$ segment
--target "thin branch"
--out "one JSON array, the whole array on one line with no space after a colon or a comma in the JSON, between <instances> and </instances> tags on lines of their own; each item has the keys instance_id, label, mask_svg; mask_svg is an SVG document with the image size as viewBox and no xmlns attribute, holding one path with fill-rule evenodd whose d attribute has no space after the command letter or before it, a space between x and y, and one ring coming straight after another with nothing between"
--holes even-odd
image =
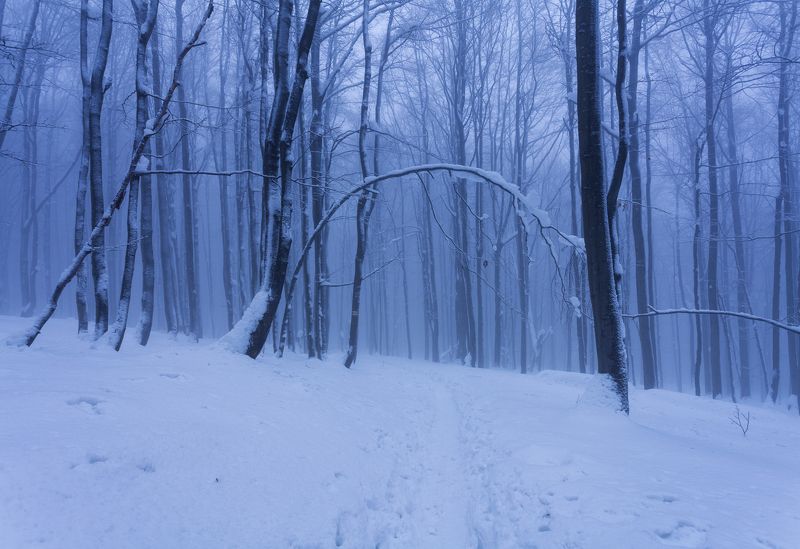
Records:
<instances>
[{"instance_id":1,"label":"thin branch","mask_svg":"<svg viewBox=\"0 0 800 549\"><path fill-rule=\"evenodd\" d=\"M747 313L732 311L701 309L688 309L684 308L678 309L655 309L651 307L649 312L632 314L624 314L623 317L628 318L636 318L663 315L681 314L700 315L711 315L732 316L769 324L773 326L796 334L800 334L800 326L790 325L768 318L754 315Z\"/></svg>"}]
</instances>

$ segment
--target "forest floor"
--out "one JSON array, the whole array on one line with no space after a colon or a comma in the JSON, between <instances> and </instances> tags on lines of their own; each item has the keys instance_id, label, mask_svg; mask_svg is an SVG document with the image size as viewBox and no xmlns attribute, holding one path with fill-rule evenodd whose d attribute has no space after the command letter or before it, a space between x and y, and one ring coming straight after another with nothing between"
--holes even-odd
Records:
<instances>
[{"instance_id":1,"label":"forest floor","mask_svg":"<svg viewBox=\"0 0 800 549\"><path fill-rule=\"evenodd\" d=\"M131 333L118 354L104 344L75 339L75 321L53 320L31 350L0 345L0 547L117 548L178 547L513 548L645 548L650 547L793 548L800 538L800 418L775 407L740 406L752 419L746 438L730 420L734 404L670 392L632 390L630 418L609 410L595 397L591 376L551 371L531 375L363 355L354 368L296 357L252 360L222 351L211 343L189 344L156 333L147 348L137 346ZM0 341L28 325L25 320L0 316Z\"/></svg>"}]
</instances>

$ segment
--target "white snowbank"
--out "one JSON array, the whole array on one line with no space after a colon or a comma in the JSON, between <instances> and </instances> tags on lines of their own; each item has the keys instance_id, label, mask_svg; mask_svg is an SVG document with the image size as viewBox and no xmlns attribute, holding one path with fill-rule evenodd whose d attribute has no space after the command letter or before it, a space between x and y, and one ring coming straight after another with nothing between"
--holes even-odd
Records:
<instances>
[{"instance_id":1,"label":"white snowbank","mask_svg":"<svg viewBox=\"0 0 800 549\"><path fill-rule=\"evenodd\" d=\"M0 547L117 548L164 547L208 547L585 548L711 547L715 548L796 547L800 534L800 419L776 409L740 406L753 417L747 438L729 420L733 404L662 391L631 391L631 418L587 404L586 387L596 382L589 376L559 371L528 375L365 356L349 371L336 362L305 361L299 358L250 360L205 343L187 344L156 332L145 349L129 338L119 352L75 338L75 321L52 320L31 350L0 346ZM23 327L26 321L0 316L0 338Z\"/></svg>"}]
</instances>

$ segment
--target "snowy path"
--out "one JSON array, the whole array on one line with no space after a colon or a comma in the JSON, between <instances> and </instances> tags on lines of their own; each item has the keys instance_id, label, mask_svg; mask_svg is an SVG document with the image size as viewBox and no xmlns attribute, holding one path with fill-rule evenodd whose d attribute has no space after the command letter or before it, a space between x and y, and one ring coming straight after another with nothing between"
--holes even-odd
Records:
<instances>
[{"instance_id":1,"label":"snowy path","mask_svg":"<svg viewBox=\"0 0 800 549\"><path fill-rule=\"evenodd\" d=\"M800 537L800 419L778 409L752 407L753 423L746 439L728 422L732 404L660 391L632 392L633 417L625 418L593 404L584 394L590 377L556 372L528 375L365 356L354 370L298 358L251 361L209 346L171 342L158 333L147 350L130 344L120 353L73 339L72 324L56 320L33 349L21 351L0 345L0 548L186 547L409 548L646 548L650 547L795 548ZM0 317L0 339L18 327L20 320Z\"/></svg>"}]
</instances>

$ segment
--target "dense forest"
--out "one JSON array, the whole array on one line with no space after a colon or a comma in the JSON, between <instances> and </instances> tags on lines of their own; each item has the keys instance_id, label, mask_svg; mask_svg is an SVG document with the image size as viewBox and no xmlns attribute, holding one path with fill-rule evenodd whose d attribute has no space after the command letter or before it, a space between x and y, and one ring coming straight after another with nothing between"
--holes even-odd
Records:
<instances>
[{"instance_id":1,"label":"dense forest","mask_svg":"<svg viewBox=\"0 0 800 549\"><path fill-rule=\"evenodd\" d=\"M795 158L798 141L797 0L593 0L0 0L0 166L4 194L0 202L0 314L32 317L22 342L32 345L51 315L73 318L76 335L113 346L146 345L153 329L181 339L217 338L225 349L249 355L295 353L317 358L334 357L350 368L368 353L531 372L549 369L611 374L626 411L628 383L732 400L773 401L796 409L800 386L800 199Z\"/></svg>"}]
</instances>

